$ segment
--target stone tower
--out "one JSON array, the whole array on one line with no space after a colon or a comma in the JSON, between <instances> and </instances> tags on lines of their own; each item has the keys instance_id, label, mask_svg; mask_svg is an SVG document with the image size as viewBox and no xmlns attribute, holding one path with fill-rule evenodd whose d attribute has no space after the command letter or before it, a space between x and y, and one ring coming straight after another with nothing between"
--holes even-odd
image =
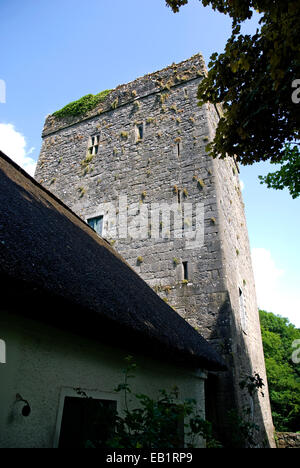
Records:
<instances>
[{"instance_id":1,"label":"stone tower","mask_svg":"<svg viewBox=\"0 0 300 468\"><path fill-rule=\"evenodd\" d=\"M221 110L213 105L197 106L197 88L206 72L204 61L200 54L190 59L116 88L84 114L75 115L80 101L60 114L47 117L43 133L43 143L35 178L57 196L113 244L118 251L152 288L208 340L216 347L228 364L228 372L208 375L207 386L207 419L212 420L219 431L219 435L226 442L229 409L237 409L241 412L244 405L250 408L252 420L262 428L257 443L262 446L265 439L273 446L273 429L267 385L260 327L246 223L239 179L239 169L234 159L214 160L206 154L205 147L213 137ZM240 389L239 382L257 372L265 382L264 393L251 397ZM190 232L191 238L185 237L184 232Z\"/></svg>"}]
</instances>

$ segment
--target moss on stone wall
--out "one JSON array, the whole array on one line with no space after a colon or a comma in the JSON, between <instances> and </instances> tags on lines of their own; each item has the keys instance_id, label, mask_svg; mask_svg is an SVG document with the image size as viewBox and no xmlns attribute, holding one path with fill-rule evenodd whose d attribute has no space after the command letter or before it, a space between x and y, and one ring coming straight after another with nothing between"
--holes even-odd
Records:
<instances>
[{"instance_id":1,"label":"moss on stone wall","mask_svg":"<svg viewBox=\"0 0 300 468\"><path fill-rule=\"evenodd\" d=\"M61 109L53 113L53 117L54 116L58 118L63 118L71 116L77 116L82 115L96 107L100 103L103 101L112 90L105 90L96 95L90 94L84 96L78 100L70 103Z\"/></svg>"}]
</instances>

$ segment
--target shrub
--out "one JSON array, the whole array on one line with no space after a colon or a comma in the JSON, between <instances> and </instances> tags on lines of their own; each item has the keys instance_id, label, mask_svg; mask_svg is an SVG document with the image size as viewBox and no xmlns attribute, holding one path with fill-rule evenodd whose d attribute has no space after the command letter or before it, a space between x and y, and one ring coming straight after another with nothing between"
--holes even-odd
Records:
<instances>
[{"instance_id":1,"label":"shrub","mask_svg":"<svg viewBox=\"0 0 300 468\"><path fill-rule=\"evenodd\" d=\"M89 94L83 97L76 101L71 102L60 110L53 113L53 117L54 116L61 119L66 117L83 115L94 108L100 103L105 100L105 99L112 90L105 90L96 95Z\"/></svg>"}]
</instances>

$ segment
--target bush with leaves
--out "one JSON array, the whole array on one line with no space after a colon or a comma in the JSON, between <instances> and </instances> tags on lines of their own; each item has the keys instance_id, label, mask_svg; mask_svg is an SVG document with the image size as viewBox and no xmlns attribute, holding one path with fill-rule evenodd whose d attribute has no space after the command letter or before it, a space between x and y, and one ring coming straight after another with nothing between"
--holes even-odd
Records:
<instances>
[{"instance_id":1,"label":"bush with leaves","mask_svg":"<svg viewBox=\"0 0 300 468\"><path fill-rule=\"evenodd\" d=\"M254 448L258 446L258 438L260 429L253 419L253 414L249 404L245 404L240 412L233 410L229 411L227 415L227 422L230 429L231 438L229 448ZM247 375L240 381L239 385L245 400L250 397L252 400L260 392L261 396L264 397L263 388L265 386L263 380L257 372L253 375ZM259 441L260 445L266 445L266 441Z\"/></svg>"},{"instance_id":2,"label":"bush with leaves","mask_svg":"<svg viewBox=\"0 0 300 468\"><path fill-rule=\"evenodd\" d=\"M174 387L171 391L160 390L158 399L153 399L144 394L133 394L128 380L135 377L133 373L136 369L136 364L132 361L132 357L127 357L127 366L124 372L124 382L117 387L115 391L124 393L124 401L125 405L124 414L116 416L115 434L108 442L108 446L115 448L167 449L171 449L184 448L185 445L190 448L196 446L201 436L205 439L208 447L222 447L213 437L211 424L203 419L196 407L196 401L192 399L188 399L183 402L179 401L178 387ZM132 405L132 401L128 401L133 397L139 404L137 408L131 409ZM187 443L183 442L186 437Z\"/></svg>"},{"instance_id":3,"label":"bush with leaves","mask_svg":"<svg viewBox=\"0 0 300 468\"><path fill-rule=\"evenodd\" d=\"M183 402L179 401L179 394L176 386L170 392L160 390L158 399L153 399L146 395L133 393L129 380L135 377L133 373L137 367L130 356L126 358L127 366L124 370L124 381L114 391L124 393L124 410L121 415L115 412L113 416L114 429L106 441L101 440L90 440L86 442L86 448L95 448L102 447L120 449L143 449L147 450L189 448L198 446L200 437L204 438L208 448L219 448L223 447L214 438L211 424L203 419L197 408L195 399L188 399ZM133 399L139 404L133 409Z\"/></svg>"}]
</instances>

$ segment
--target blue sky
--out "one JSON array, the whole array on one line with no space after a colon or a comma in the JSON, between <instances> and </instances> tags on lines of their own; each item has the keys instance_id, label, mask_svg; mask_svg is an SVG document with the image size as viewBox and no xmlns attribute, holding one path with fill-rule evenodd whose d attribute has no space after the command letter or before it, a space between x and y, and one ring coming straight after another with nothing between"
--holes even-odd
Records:
<instances>
[{"instance_id":1,"label":"blue sky","mask_svg":"<svg viewBox=\"0 0 300 468\"><path fill-rule=\"evenodd\" d=\"M199 52L203 53L207 63L211 54L216 51L222 51L230 32L230 19L207 8L203 8L198 0L192 0L175 16L163 0L52 0L0 0L0 36L1 52L0 79L6 82L6 103L0 103L0 149L4 150L31 173L41 145L41 134L45 116L86 94L100 92L162 68L174 62L180 62ZM292 200L287 192L269 190L259 184L257 176L268 172L270 166L266 163L241 168L241 178L245 187L243 191L251 246L253 250L253 257L259 306L288 318L300 328L300 255L298 246L300 226L299 214L300 200ZM256 26L256 19L245 24L245 31L253 32Z\"/></svg>"}]
</instances>

